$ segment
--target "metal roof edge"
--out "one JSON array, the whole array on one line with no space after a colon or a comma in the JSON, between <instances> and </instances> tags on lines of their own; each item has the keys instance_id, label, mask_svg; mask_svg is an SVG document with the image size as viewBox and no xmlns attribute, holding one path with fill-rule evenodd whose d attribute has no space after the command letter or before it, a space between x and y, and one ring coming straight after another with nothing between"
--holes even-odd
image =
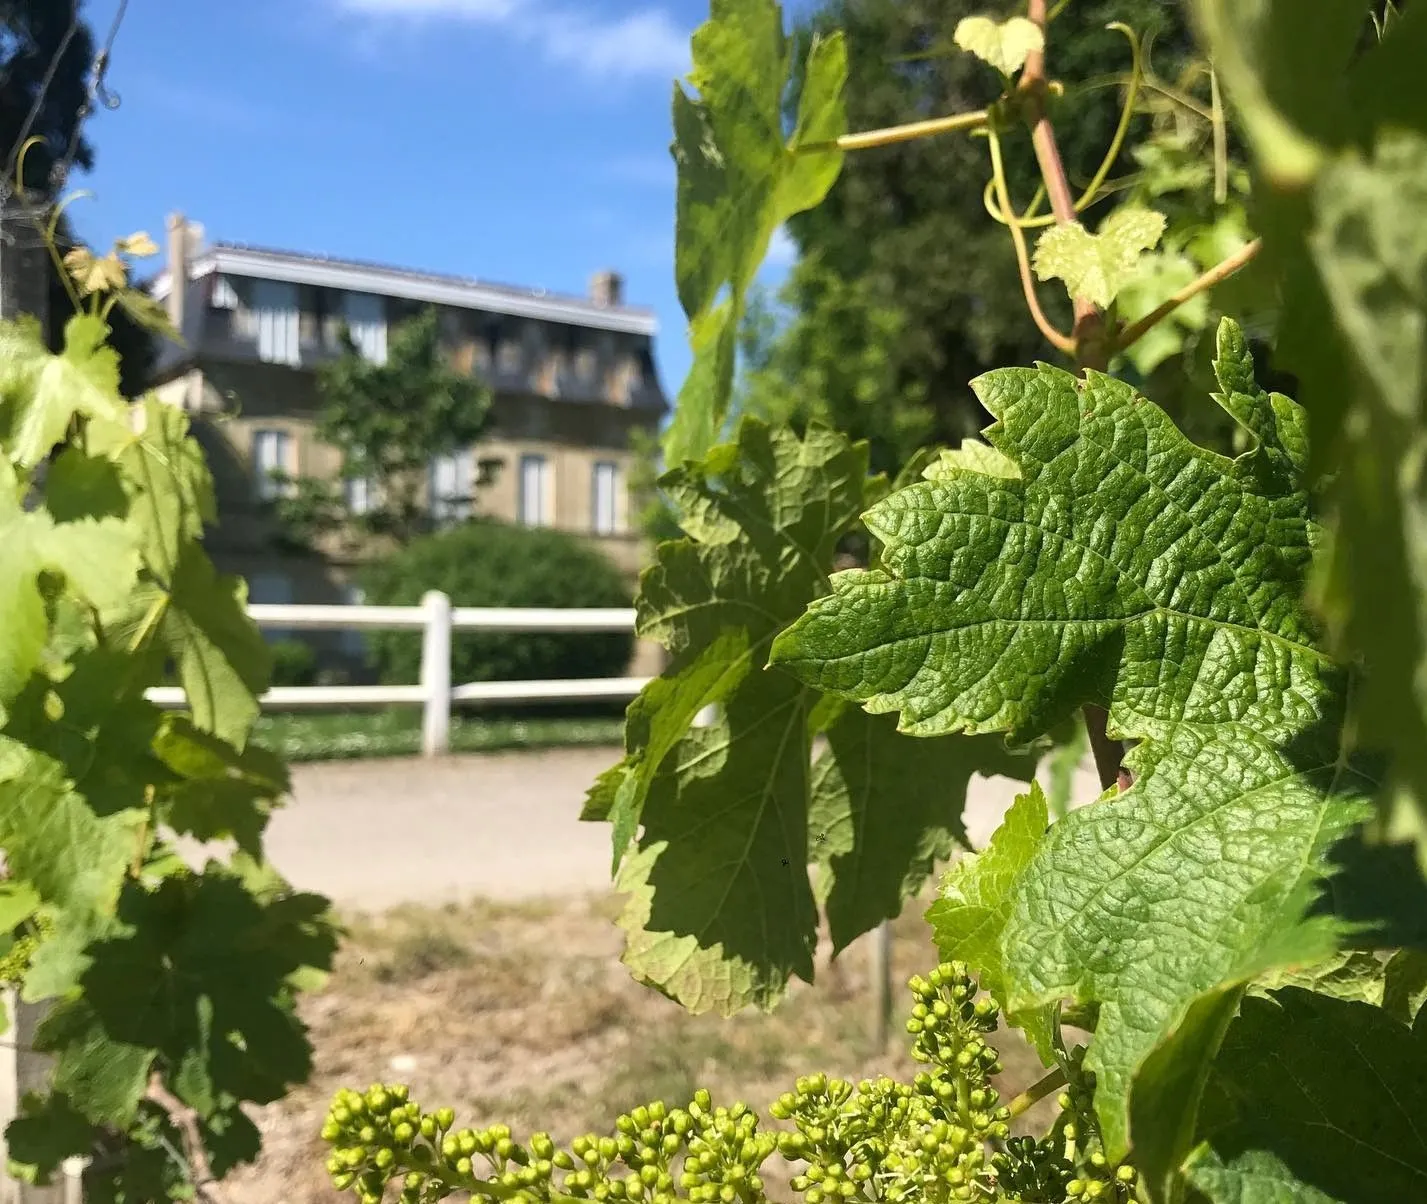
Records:
<instances>
[{"instance_id":1,"label":"metal roof edge","mask_svg":"<svg viewBox=\"0 0 1427 1204\"><path fill-rule=\"evenodd\" d=\"M527 317L597 329L654 336L659 326L653 313L622 309L609 309L568 298L527 295L470 281L426 275L403 269L354 264L335 260L319 260L299 255L224 246L217 246L196 257L190 264L190 278L200 278L214 271L235 275L376 294L429 303ZM169 292L169 272L166 268L153 280L152 295L162 301Z\"/></svg>"}]
</instances>

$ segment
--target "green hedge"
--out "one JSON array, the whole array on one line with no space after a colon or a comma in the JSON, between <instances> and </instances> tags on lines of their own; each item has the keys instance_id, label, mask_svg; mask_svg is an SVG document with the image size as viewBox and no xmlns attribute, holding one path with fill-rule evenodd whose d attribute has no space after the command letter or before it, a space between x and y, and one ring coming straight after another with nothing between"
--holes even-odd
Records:
<instances>
[{"instance_id":1,"label":"green hedge","mask_svg":"<svg viewBox=\"0 0 1427 1204\"><path fill-rule=\"evenodd\" d=\"M315 682L317 674L317 659L314 649L305 641L294 639L281 639L269 645L272 656L272 670L271 681L273 686L309 686Z\"/></svg>"},{"instance_id":2,"label":"green hedge","mask_svg":"<svg viewBox=\"0 0 1427 1204\"><path fill-rule=\"evenodd\" d=\"M368 603L376 605L416 605L428 589L446 592L455 606L506 607L630 607L631 591L610 561L585 542L564 533L478 520L415 540L393 556L366 569L362 581ZM622 676L632 655L633 633L505 634L458 633L453 637L453 682ZM413 683L419 679L420 635L408 632L380 632L369 636L369 654L384 682Z\"/></svg>"}]
</instances>

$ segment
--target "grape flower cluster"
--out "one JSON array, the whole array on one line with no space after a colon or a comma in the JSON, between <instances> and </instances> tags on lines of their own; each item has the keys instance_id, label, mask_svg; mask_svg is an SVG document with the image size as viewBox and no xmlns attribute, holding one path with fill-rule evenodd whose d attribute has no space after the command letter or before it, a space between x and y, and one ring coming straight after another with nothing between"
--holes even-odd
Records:
<instances>
[{"instance_id":1,"label":"grape flower cluster","mask_svg":"<svg viewBox=\"0 0 1427 1204\"><path fill-rule=\"evenodd\" d=\"M770 1106L770 1114L793 1128L760 1132L758 1114L741 1102L718 1107L702 1088L683 1109L655 1101L618 1117L612 1136L581 1135L563 1150L544 1132L518 1144L504 1125L456 1130L450 1108L425 1113L401 1085L374 1085L365 1092L342 1089L335 1097L321 1134L332 1148L326 1165L338 1190L354 1192L362 1204L380 1204L389 1186L398 1184L400 1204L430 1204L458 1193L522 1204L562 1204L587 1200L642 1204L765 1204L761 1167L774 1152L802 1168L790 1182L805 1204L998 1201L1008 1204L1128 1204L1136 1182L1132 1167L1110 1165L1100 1148L1091 1100L1093 1081L1081 1064L1083 1049L1066 1056L1059 1118L1043 1139L1010 1135L1012 1113L990 1081L1002 1068L998 1053L985 1039L997 1029L1000 1008L955 961L909 981L914 1003L907 1025L914 1058L927 1066L908 1085L884 1076L855 1084L818 1073L802 1077Z\"/></svg>"}]
</instances>

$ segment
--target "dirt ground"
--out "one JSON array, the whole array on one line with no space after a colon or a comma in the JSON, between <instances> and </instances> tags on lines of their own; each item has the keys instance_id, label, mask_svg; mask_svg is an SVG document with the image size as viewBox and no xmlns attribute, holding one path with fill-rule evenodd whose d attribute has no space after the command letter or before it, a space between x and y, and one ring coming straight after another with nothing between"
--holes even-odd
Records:
<instances>
[{"instance_id":1,"label":"dirt ground","mask_svg":"<svg viewBox=\"0 0 1427 1204\"><path fill-rule=\"evenodd\" d=\"M652 1098L685 1105L696 1086L707 1086L719 1104L741 1099L762 1111L801 1074L819 1070L855 1080L884 1072L903 1077L915 1072L901 1028L909 1002L904 981L936 963L921 901L912 903L893 927L894 1025L887 1052L874 1052L868 949L855 946L830 965L824 949L813 987L795 983L786 1002L771 1014L743 1013L732 1019L688 1015L674 1003L633 981L619 961L621 938L613 896L592 896L517 902L397 908L378 918L354 918L337 969L325 988L306 1000L303 1009L316 1049L312 1082L255 1115L265 1140L262 1160L229 1180L238 1204L313 1204L342 1200L326 1180L319 1129L333 1091L342 1086L364 1088L373 1081L405 1081L425 1107L455 1107L459 1125L506 1122L520 1139L542 1128L563 1144L582 1132L607 1132L617 1114ZM1008 1098L1038 1077L1038 1063L1018 1039L1003 1034L1003 1095ZM770 1195L789 1201L788 1170L776 1155L765 1166Z\"/></svg>"},{"instance_id":2,"label":"dirt ground","mask_svg":"<svg viewBox=\"0 0 1427 1204\"><path fill-rule=\"evenodd\" d=\"M726 1105L738 1098L763 1109L800 1074L820 1070L852 1079L913 1072L901 1026L909 1001L902 984L936 961L921 903L910 903L894 928L894 1028L887 1052L873 1051L867 950L854 947L833 963L820 956L816 986L794 984L786 1003L770 1015L690 1016L664 997L635 983L618 960L623 942L609 885L609 829L576 821L585 789L618 755L617 749L584 748L421 759L358 761L295 766L293 801L273 816L268 854L295 886L331 896L350 928L335 972L325 988L302 1003L316 1051L311 1082L257 1115L265 1143L261 1163L238 1173L233 1185L238 1204L313 1204L341 1200L327 1182L318 1130L335 1089L404 1080L425 1107L452 1106L465 1126L506 1122L521 1138L544 1128L562 1143L585 1131L605 1132L619 1112L656 1098L681 1106L700 1085ZM973 848L986 842L1018 788L1003 778L972 783L965 818ZM1038 1076L1033 1056L1013 1036L1002 1041L1008 1097ZM1094 797L1094 776L1087 768L1075 795ZM770 1190L778 1193L780 1161L768 1163Z\"/></svg>"},{"instance_id":3,"label":"dirt ground","mask_svg":"<svg viewBox=\"0 0 1427 1204\"><path fill-rule=\"evenodd\" d=\"M266 839L269 858L297 888L323 893L342 908L375 911L406 903L441 904L479 898L503 901L604 891L610 882L610 830L606 824L577 822L585 793L599 774L619 760L619 749L593 747L462 755L434 759L398 758L303 764L293 767L293 799L272 816ZM964 818L972 846L981 847L1023 785L1004 778L973 779ZM1090 768L1077 775L1076 798L1089 799L1099 793Z\"/></svg>"}]
</instances>

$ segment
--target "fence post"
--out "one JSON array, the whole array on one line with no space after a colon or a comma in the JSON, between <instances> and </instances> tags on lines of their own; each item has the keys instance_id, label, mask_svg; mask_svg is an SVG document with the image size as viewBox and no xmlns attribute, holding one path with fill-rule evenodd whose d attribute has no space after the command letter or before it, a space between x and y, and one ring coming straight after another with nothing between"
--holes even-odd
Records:
<instances>
[{"instance_id":1,"label":"fence post","mask_svg":"<svg viewBox=\"0 0 1427 1204\"><path fill-rule=\"evenodd\" d=\"M450 597L441 591L428 591L422 599L426 617L423 636L420 684L424 690L422 742L423 754L428 757L443 755L448 751L451 701L451 656L452 610Z\"/></svg>"},{"instance_id":2,"label":"fence post","mask_svg":"<svg viewBox=\"0 0 1427 1204\"><path fill-rule=\"evenodd\" d=\"M44 1092L48 1090L53 1063L52 1055L35 1053L32 1049L36 1028L50 1005L21 1002L18 990L7 987L0 994L0 1003L9 1025L0 1048L0 1156L8 1156L3 1137L4 1127L18 1115L23 1094L30 1091ZM24 1184L7 1176L0 1161L0 1204L66 1204L78 1198L79 1167L70 1159L51 1185L44 1187Z\"/></svg>"}]
</instances>

